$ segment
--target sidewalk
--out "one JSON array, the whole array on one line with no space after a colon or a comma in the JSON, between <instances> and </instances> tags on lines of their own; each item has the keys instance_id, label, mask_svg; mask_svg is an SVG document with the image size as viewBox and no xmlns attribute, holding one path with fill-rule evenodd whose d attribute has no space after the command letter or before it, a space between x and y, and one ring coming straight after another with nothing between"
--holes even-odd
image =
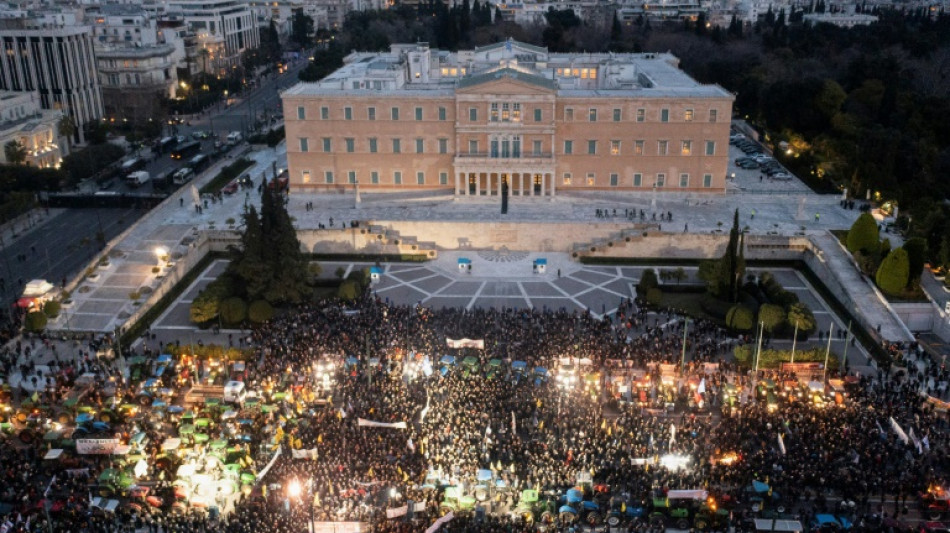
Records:
<instances>
[{"instance_id":1,"label":"sidewalk","mask_svg":"<svg viewBox=\"0 0 950 533\"><path fill-rule=\"evenodd\" d=\"M60 208L44 209L46 208L35 208L0 226L0 251L5 251L6 247L25 235L30 233L41 227L47 222L64 211Z\"/></svg>"}]
</instances>

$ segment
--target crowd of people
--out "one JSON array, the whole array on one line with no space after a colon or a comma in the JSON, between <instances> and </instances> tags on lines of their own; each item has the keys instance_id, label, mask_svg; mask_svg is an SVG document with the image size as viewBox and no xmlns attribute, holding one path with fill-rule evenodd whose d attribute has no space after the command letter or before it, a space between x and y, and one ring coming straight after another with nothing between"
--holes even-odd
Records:
<instances>
[{"instance_id":1,"label":"crowd of people","mask_svg":"<svg viewBox=\"0 0 950 533\"><path fill-rule=\"evenodd\" d=\"M752 481L763 483L787 516L807 522L813 512L846 512L854 521L865 515L904 517L920 491L945 481L950 462L947 452L947 421L922 394L944 370L929 362L922 373L861 375L842 402L819 407L806 400L783 401L775 408L757 400L754 383L779 375L754 375L729 363L733 346L744 342L711 323L684 319L673 311L651 312L625 299L616 314L600 319L581 311L515 309L441 309L390 305L368 294L348 308L334 302L305 305L254 330L240 342L249 353L246 380L248 391L281 382L279 376L304 376L316 392L285 402L277 413L259 417L248 430L260 445L259 466L280 451L271 468L229 514L168 516L143 508L121 508L117 515L90 514L85 503L91 475L59 477L55 489L69 496L69 503L49 518L61 531L307 532L310 521L362 522L378 532L395 533L425 530L447 507L462 510L457 499L442 510L446 484L471 495L479 483L478 471L492 471L478 512L459 512L441 528L449 532L567 531L568 525L528 523L517 510L521 491L531 488L560 505L567 489L586 483L587 493L608 494L601 501L604 517L615 502L650 510L653 497L671 490L705 489L733 512L733 524L755 512L748 504ZM18 503L42 501L41 453L4 448L0 453L0 467L5 479L2 502ZM591 380L559 381L556 375L561 358L590 361ZM8 531L42 531L47 517L35 508L29 520L10 520ZM736 409L720 412L721 392L729 382L745 391ZM663 401L642 403L630 388L636 374L648 399L664 398L663 382L672 387ZM328 383L311 380L315 367L333 364L333 378ZM446 338L483 340L483 347L448 348ZM659 363L686 370L671 382L661 379ZM623 522L625 531L647 531L651 527L646 518ZM489 361L498 359L505 364L490 376ZM476 357L477 365L464 368L456 362ZM446 354L457 356L455 365L438 362ZM513 361L524 361L525 374L519 376ZM412 508L389 518L386 509ZM899 349L915 358L918 352L908 345ZM839 509L837 501L854 502Z\"/></svg>"}]
</instances>

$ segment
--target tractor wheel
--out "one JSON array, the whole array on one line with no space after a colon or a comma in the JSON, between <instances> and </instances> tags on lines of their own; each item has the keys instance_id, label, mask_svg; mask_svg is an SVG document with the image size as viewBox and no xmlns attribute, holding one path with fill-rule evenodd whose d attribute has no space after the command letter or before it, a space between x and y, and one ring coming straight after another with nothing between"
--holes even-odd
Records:
<instances>
[{"instance_id":1,"label":"tractor wheel","mask_svg":"<svg viewBox=\"0 0 950 533\"><path fill-rule=\"evenodd\" d=\"M16 420L20 423L26 423L28 419L28 414L25 412L18 412L15 416Z\"/></svg>"},{"instance_id":2,"label":"tractor wheel","mask_svg":"<svg viewBox=\"0 0 950 533\"><path fill-rule=\"evenodd\" d=\"M150 406L152 402L152 400L149 396L145 395L143 395L137 398L138 402L138 403L144 407Z\"/></svg>"},{"instance_id":3,"label":"tractor wheel","mask_svg":"<svg viewBox=\"0 0 950 533\"><path fill-rule=\"evenodd\" d=\"M928 519L932 521L936 521L940 519L941 518L943 513L939 511L933 510L927 510L926 515Z\"/></svg>"},{"instance_id":4,"label":"tractor wheel","mask_svg":"<svg viewBox=\"0 0 950 533\"><path fill-rule=\"evenodd\" d=\"M618 527L620 524L620 520L619 516L610 516L607 521L607 525L612 528Z\"/></svg>"},{"instance_id":5,"label":"tractor wheel","mask_svg":"<svg viewBox=\"0 0 950 533\"><path fill-rule=\"evenodd\" d=\"M540 516L540 522L543 524L552 524L555 520L555 516L552 512L548 511L543 511Z\"/></svg>"},{"instance_id":6,"label":"tractor wheel","mask_svg":"<svg viewBox=\"0 0 950 533\"><path fill-rule=\"evenodd\" d=\"M656 527L663 526L665 522L665 519L663 515L658 513L659 514L654 514L650 516L649 521L650 525Z\"/></svg>"},{"instance_id":7,"label":"tractor wheel","mask_svg":"<svg viewBox=\"0 0 950 533\"><path fill-rule=\"evenodd\" d=\"M589 525L593 526L597 526L601 521L601 517L599 513L595 512L589 512L586 517L586 521Z\"/></svg>"},{"instance_id":8,"label":"tractor wheel","mask_svg":"<svg viewBox=\"0 0 950 533\"><path fill-rule=\"evenodd\" d=\"M708 525L705 519L700 518L695 521L694 525L695 525L696 529L702 530L706 529Z\"/></svg>"},{"instance_id":9,"label":"tractor wheel","mask_svg":"<svg viewBox=\"0 0 950 533\"><path fill-rule=\"evenodd\" d=\"M689 529L689 521L681 518L682 519L677 520L676 525L677 529Z\"/></svg>"}]
</instances>

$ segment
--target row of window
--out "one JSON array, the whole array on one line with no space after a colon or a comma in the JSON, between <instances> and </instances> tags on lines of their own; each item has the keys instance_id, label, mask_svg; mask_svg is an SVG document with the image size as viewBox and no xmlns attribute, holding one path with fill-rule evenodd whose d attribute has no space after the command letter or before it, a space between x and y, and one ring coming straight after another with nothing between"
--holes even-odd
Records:
<instances>
[{"instance_id":1,"label":"row of window","mask_svg":"<svg viewBox=\"0 0 950 533\"><path fill-rule=\"evenodd\" d=\"M392 175L392 184L396 185L409 184L404 180L402 171L394 171ZM333 171L323 171L323 184L332 184L336 183L336 178ZM346 173L346 183L351 184L356 184L358 180L357 172L351 170ZM312 175L310 170L303 170L301 173L301 179L304 184L312 183ZM416 171L416 185L426 185L426 177L424 171ZM448 185L448 172L443 171L438 173L438 185ZM370 184L380 184L380 175L378 171L371 171L369 174Z\"/></svg>"},{"instance_id":2,"label":"row of window","mask_svg":"<svg viewBox=\"0 0 950 533\"><path fill-rule=\"evenodd\" d=\"M634 173L626 183L621 183L620 173L610 173L609 178L609 187L628 186L639 188L648 187L663 188L671 186L665 173L654 174L652 182L645 180L643 173ZM691 176L687 173L680 173L678 183L679 188L691 188ZM403 171L392 171L392 185L398 185L409 184L404 181ZM337 184L334 172L328 170L323 172L323 184ZM701 188L712 188L712 174L703 174L701 182ZM346 173L346 184L356 184L358 180L357 172L351 170ZM301 174L302 183L307 184L312 183L313 177L311 171L305 169ZM371 171L369 175L370 183L376 185L381 184L379 171ZM596 174L591 172L586 174L585 182L587 186L596 186ZM569 187L573 184L573 173L564 173L562 177L562 184ZM425 171L416 171L416 185L426 185ZM438 185L448 185L448 172L443 171L438 174Z\"/></svg>"},{"instance_id":3,"label":"row of window","mask_svg":"<svg viewBox=\"0 0 950 533\"><path fill-rule=\"evenodd\" d=\"M664 173L657 173L652 182L647 181L642 173L633 173L630 181L622 184L620 174L612 173L609 176L609 184L611 187L626 186L631 186L636 188L649 187L662 188L670 186L667 182L667 175ZM691 184L690 174L682 172L679 176L678 188L689 188ZM701 187L706 188L712 188L712 174L703 174ZM570 186L573 182L573 177L572 173L564 173L562 177L562 182L564 186ZM586 184L593 187L596 183L596 174L591 172L586 174Z\"/></svg>"},{"instance_id":4,"label":"row of window","mask_svg":"<svg viewBox=\"0 0 950 533\"><path fill-rule=\"evenodd\" d=\"M522 143L519 137L489 140L490 151L486 155L495 158L522 158ZM678 155L689 156L694 154L694 142L690 140L680 140ZM623 155L622 142L618 140L611 140L608 144L608 155ZM632 155L646 155L646 141L637 140L632 142L633 148ZM670 140L658 140L656 155L669 155ZM716 156L716 141L705 140L703 154L707 156ZM356 153L356 138L343 138L345 153ZM564 140L562 155L575 155L575 145L573 140ZM367 152L372 153L379 153L379 140L375 138L367 138ZM542 156L543 141L534 139L531 153L525 155ZM333 138L325 137L322 139L322 152L330 154L333 150ZM586 155L598 155L598 140L588 140ZM417 137L414 141L414 153L425 153L425 139ZM402 139L395 138L391 140L391 153L402 153ZM468 140L469 155L479 155L479 140ZM439 154L447 154L449 139L440 137L437 149ZM299 138L300 152L309 152L309 138Z\"/></svg>"},{"instance_id":5,"label":"row of window","mask_svg":"<svg viewBox=\"0 0 950 533\"><path fill-rule=\"evenodd\" d=\"M522 108L520 103L508 102L491 102L489 108L489 121L494 122L522 122ZM671 110L667 108L659 109L658 120L665 123L671 121ZM682 122L691 122L695 120L696 114L694 109L688 108L683 110ZM592 107L587 109L587 121L592 122L598 122L599 108ZM540 107L532 108L533 122L542 122L544 118L544 110ZM564 110L563 121L570 122L575 121L575 109L567 106ZM647 122L647 110L643 108L638 108L635 114L635 122ZM623 122L623 110L619 108L612 108L612 122ZM366 120L377 121L377 107L366 107ZM346 105L343 109L343 120L354 120L354 108ZM415 107L413 116L416 121L425 121L425 112L423 107ZM478 122L479 108L469 107L468 112L470 122ZM715 124L718 120L718 109L708 109L708 122ZM400 120L400 108L395 106L390 108L390 120L396 121ZM306 106L297 106L297 120L307 120ZM324 105L320 110L320 120L330 120L330 108ZM439 121L447 120L447 107L438 107L437 116Z\"/></svg>"}]
</instances>

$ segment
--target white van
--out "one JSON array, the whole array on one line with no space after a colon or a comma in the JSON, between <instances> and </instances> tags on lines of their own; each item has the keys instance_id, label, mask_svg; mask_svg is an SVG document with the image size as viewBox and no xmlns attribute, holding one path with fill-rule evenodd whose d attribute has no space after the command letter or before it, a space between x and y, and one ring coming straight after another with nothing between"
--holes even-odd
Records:
<instances>
[{"instance_id":1,"label":"white van","mask_svg":"<svg viewBox=\"0 0 950 533\"><path fill-rule=\"evenodd\" d=\"M244 139L241 133L237 131L233 131L228 134L226 140L227 144L232 146L239 143Z\"/></svg>"}]
</instances>

